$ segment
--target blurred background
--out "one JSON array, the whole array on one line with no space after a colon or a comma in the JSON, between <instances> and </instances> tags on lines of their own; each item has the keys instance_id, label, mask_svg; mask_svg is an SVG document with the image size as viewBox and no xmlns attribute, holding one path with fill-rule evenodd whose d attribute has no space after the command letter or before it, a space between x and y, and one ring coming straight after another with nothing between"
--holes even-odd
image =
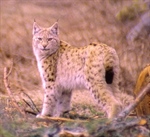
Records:
<instances>
[{"instance_id":1,"label":"blurred background","mask_svg":"<svg viewBox=\"0 0 150 137\"><path fill-rule=\"evenodd\" d=\"M115 48L119 56L121 71L121 81L120 86L124 92L132 93L139 73L150 61L150 35L149 26L143 21L149 21L149 0L1 0L0 3L0 94L5 94L6 90L3 83L3 77L4 67L12 68L12 72L9 78L9 82L14 93L18 93L24 91L35 98L35 93L37 98L42 98L38 94L40 95L42 90L40 77L38 71L35 58L32 51L32 26L35 19L40 26L49 27L58 20L59 25L60 39L66 41L72 45L81 46L87 45L91 42L95 41L104 43ZM144 26L140 29L138 25L141 27L140 22Z\"/></svg>"}]
</instances>

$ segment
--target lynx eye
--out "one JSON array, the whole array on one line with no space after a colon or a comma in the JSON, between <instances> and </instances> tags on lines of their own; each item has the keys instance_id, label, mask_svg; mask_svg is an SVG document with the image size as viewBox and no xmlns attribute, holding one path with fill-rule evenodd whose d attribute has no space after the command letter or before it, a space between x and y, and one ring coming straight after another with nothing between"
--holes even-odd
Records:
<instances>
[{"instance_id":1,"label":"lynx eye","mask_svg":"<svg viewBox=\"0 0 150 137\"><path fill-rule=\"evenodd\" d=\"M43 39L39 37L40 38L36 38L40 41Z\"/></svg>"},{"instance_id":2,"label":"lynx eye","mask_svg":"<svg viewBox=\"0 0 150 137\"><path fill-rule=\"evenodd\" d=\"M50 41L53 39L51 38L46 39L49 41Z\"/></svg>"}]
</instances>

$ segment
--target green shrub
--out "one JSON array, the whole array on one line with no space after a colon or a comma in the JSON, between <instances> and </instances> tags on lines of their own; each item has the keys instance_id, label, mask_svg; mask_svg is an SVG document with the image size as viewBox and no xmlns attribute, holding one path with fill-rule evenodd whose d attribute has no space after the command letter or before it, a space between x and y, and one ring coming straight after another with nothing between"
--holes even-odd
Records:
<instances>
[{"instance_id":1,"label":"green shrub","mask_svg":"<svg viewBox=\"0 0 150 137\"><path fill-rule=\"evenodd\" d=\"M122 10L117 13L116 18L120 21L125 22L123 21L131 20L135 19L137 15L145 11L146 9L146 4L144 3L140 4L142 3L138 1L140 0L134 0L132 5L123 7Z\"/></svg>"}]
</instances>

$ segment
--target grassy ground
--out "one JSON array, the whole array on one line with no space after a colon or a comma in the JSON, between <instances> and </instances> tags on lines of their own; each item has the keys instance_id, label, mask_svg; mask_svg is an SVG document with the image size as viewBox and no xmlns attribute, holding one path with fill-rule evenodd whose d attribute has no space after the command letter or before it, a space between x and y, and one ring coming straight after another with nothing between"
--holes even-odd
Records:
<instances>
[{"instance_id":1,"label":"grassy ground","mask_svg":"<svg viewBox=\"0 0 150 137\"><path fill-rule=\"evenodd\" d=\"M54 22L58 20L60 29L60 38L73 45L79 46L86 45L93 41L103 42L115 48L119 56L122 70L122 89L130 94L133 90L138 74L141 70L150 60L150 47L149 45L150 37L144 35L134 42L129 44L126 39L126 36L130 29L135 25L139 18L140 14L137 14L134 20L126 20L123 22L117 20L116 15L123 7L133 4L131 0L96 0L92 1L82 0L74 0L76 1L64 0L60 1L58 0L52 1L54 0L30 0L1 0L0 3L0 118L0 131L6 132L2 136L12 136L8 134L10 133L15 136L20 136L22 132L37 128L45 124L33 123L34 116L30 114L21 114L14 106L9 97L5 87L4 88L3 76L5 67L12 68L12 72L9 78L10 86L16 100L21 108L28 109L28 106L24 103L23 99L29 99L23 92L29 95L35 103L39 110L42 104L43 91L41 87L41 83L34 56L32 50L32 26L34 19L42 26L47 27L51 26ZM92 99L87 91L81 93L78 91L73 96L73 108L75 108L78 113L82 112L87 114L94 117L98 112Z\"/></svg>"}]
</instances>

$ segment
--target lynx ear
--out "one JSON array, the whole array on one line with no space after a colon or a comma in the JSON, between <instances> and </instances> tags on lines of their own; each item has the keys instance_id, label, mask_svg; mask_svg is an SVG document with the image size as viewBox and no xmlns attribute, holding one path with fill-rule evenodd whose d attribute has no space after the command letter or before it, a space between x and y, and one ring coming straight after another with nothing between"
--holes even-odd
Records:
<instances>
[{"instance_id":1,"label":"lynx ear","mask_svg":"<svg viewBox=\"0 0 150 137\"><path fill-rule=\"evenodd\" d=\"M50 28L50 30L53 34L58 35L59 33L58 26L58 22L55 22Z\"/></svg>"},{"instance_id":2,"label":"lynx ear","mask_svg":"<svg viewBox=\"0 0 150 137\"><path fill-rule=\"evenodd\" d=\"M34 21L32 34L34 35L41 30L41 27Z\"/></svg>"}]
</instances>

